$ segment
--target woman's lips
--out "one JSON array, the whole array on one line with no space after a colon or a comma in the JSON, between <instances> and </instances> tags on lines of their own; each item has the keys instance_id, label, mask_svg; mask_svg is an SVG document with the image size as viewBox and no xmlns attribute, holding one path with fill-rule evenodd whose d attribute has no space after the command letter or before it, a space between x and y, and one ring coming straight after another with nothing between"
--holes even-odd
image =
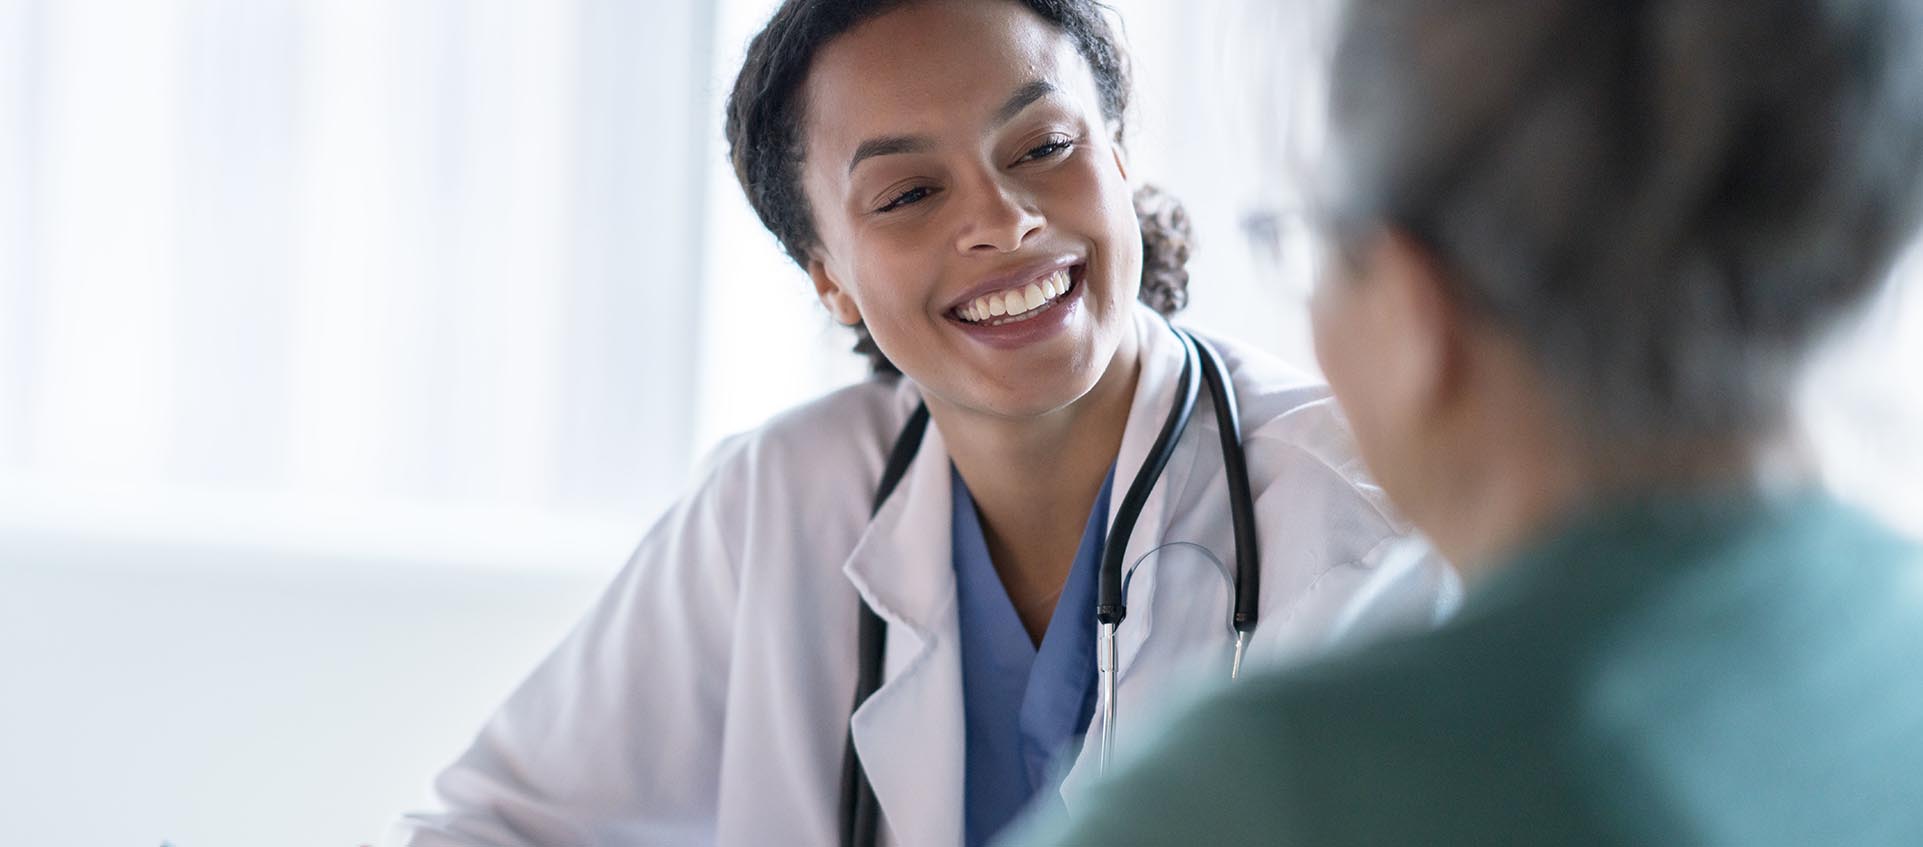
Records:
<instances>
[{"instance_id":1,"label":"woman's lips","mask_svg":"<svg viewBox=\"0 0 1923 847\"><path fill-rule=\"evenodd\" d=\"M1015 289L1009 289L991 294L951 311L949 318L969 337L988 346L1000 349L1018 348L1049 338L1060 332L1080 309L1085 285L1085 266L1077 265L1033 283L1039 291L1056 290L1054 295L1041 294L1042 300L1033 309L1027 306L1029 285L1019 289L1022 311L1014 315L1007 314L1007 299ZM990 313L985 320L973 320L958 313L965 311L972 316L978 316L985 305ZM1002 315L993 314L995 302L988 297L1002 297Z\"/></svg>"},{"instance_id":2,"label":"woman's lips","mask_svg":"<svg viewBox=\"0 0 1923 847\"><path fill-rule=\"evenodd\" d=\"M1084 264L1083 258L1073 254L1064 254L1029 262L1022 266L1009 269L1000 275L983 279L975 286L950 301L946 309L952 310L966 308L988 294L1005 292L1011 289L1024 289L1031 283L1037 283L1060 271Z\"/></svg>"},{"instance_id":3,"label":"woman's lips","mask_svg":"<svg viewBox=\"0 0 1923 847\"><path fill-rule=\"evenodd\" d=\"M1054 271L1030 282L987 293L951 310L955 318L970 323L1002 324L1027 319L1052 305L1058 299L1068 293L1073 283L1072 266Z\"/></svg>"}]
</instances>

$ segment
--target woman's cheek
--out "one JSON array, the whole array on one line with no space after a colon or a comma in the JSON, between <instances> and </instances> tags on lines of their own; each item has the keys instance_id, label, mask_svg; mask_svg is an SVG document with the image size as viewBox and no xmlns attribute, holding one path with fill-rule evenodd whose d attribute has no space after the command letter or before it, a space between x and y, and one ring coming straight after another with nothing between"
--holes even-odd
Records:
<instances>
[{"instance_id":1,"label":"woman's cheek","mask_svg":"<svg viewBox=\"0 0 1923 847\"><path fill-rule=\"evenodd\" d=\"M937 260L924 247L913 250L885 250L871 255L862 274L861 304L871 332L879 343L895 346L899 354L912 358L916 352L906 347L915 346L915 339L927 333L922 318L932 308L930 304L937 295L937 276L930 271Z\"/></svg>"},{"instance_id":2,"label":"woman's cheek","mask_svg":"<svg viewBox=\"0 0 1923 847\"><path fill-rule=\"evenodd\" d=\"M1406 469L1389 410L1395 403L1370 340L1380 336L1369 320L1369 306L1356 289L1356 280L1324 280L1311 299L1311 321L1314 345L1319 364L1344 415L1364 461L1377 481L1393 494L1397 492Z\"/></svg>"},{"instance_id":3,"label":"woman's cheek","mask_svg":"<svg viewBox=\"0 0 1923 847\"><path fill-rule=\"evenodd\" d=\"M1366 403L1358 394L1362 386L1349 379L1360 363L1355 361L1366 333L1359 323L1355 299L1344 281L1329 280L1319 285L1311 300L1310 311L1314 347L1319 365L1342 406L1352 410Z\"/></svg>"}]
</instances>

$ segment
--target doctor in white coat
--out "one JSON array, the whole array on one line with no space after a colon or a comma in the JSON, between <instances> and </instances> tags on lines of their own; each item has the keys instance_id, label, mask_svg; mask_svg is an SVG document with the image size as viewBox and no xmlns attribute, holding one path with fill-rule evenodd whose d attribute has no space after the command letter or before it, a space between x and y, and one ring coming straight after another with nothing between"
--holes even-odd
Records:
<instances>
[{"instance_id":1,"label":"doctor in white coat","mask_svg":"<svg viewBox=\"0 0 1923 847\"><path fill-rule=\"evenodd\" d=\"M932 847L980 843L993 836L1010 796L1071 805L1099 767L1102 717L1087 707L1094 680L1090 560L1175 401L1183 348L1163 318L1186 294L1180 208L1129 187L1120 141L1128 90L1125 59L1093 2L922 0L905 5L786 3L750 48L728 116L734 161L751 203L809 275L830 315L860 330L864 348L900 376L881 376L823 397L721 446L690 493L651 530L599 603L486 724L471 747L435 781L441 810L409 815L394 832L404 845L815 845L841 838L843 749L851 741L878 801L883 842ZM1287 661L1390 627L1433 624L1451 607L1457 590L1452 572L1408 537L1363 471L1328 391L1256 352L1216 340L1239 403L1260 545L1261 593L1250 662ZM1229 674L1234 543L1217 419L1202 401L1125 542L1128 613L1119 630L1117 745L1127 748L1172 701ZM1053 749L1003 756L1035 740L989 736L1038 704L1019 692L1023 681L1070 692ZM882 683L856 710L857 623L863 602L886 623ZM896 491L870 516L887 455L915 408L925 403L932 423ZM1016 673L1014 696L992 692L990 655L1012 630L1020 648L1069 660Z\"/></svg>"}]
</instances>

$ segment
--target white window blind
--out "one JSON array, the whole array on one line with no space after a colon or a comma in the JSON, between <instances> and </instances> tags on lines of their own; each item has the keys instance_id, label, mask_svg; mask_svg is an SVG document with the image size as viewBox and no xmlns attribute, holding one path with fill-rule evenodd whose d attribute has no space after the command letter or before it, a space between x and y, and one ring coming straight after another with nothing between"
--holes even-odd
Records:
<instances>
[{"instance_id":1,"label":"white window blind","mask_svg":"<svg viewBox=\"0 0 1923 847\"><path fill-rule=\"evenodd\" d=\"M719 153L707 125L713 7L700 3L358 0L13 0L0 5L0 521L11 524L262 541L305 536L434 558L612 558L683 484L698 401L691 369L701 306L704 160Z\"/></svg>"}]
</instances>

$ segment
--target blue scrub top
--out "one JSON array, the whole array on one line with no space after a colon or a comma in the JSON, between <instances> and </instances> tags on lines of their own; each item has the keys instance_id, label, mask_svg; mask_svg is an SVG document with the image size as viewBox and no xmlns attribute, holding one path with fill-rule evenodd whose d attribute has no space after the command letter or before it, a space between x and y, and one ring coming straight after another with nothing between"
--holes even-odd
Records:
<instances>
[{"instance_id":1,"label":"blue scrub top","mask_svg":"<svg viewBox=\"0 0 1923 847\"><path fill-rule=\"evenodd\" d=\"M1099 567L1113 478L1113 467L1098 494L1065 584L1039 647L1031 642L993 566L975 505L959 473L951 467L953 498L952 533L953 564L957 582L966 736L965 845L977 847L995 836L1045 789L1052 789L1051 765L1063 751L1073 752L1088 725L1097 697L1096 627L1095 616ZM1059 804L1059 796L1050 791L1040 802Z\"/></svg>"}]
</instances>

